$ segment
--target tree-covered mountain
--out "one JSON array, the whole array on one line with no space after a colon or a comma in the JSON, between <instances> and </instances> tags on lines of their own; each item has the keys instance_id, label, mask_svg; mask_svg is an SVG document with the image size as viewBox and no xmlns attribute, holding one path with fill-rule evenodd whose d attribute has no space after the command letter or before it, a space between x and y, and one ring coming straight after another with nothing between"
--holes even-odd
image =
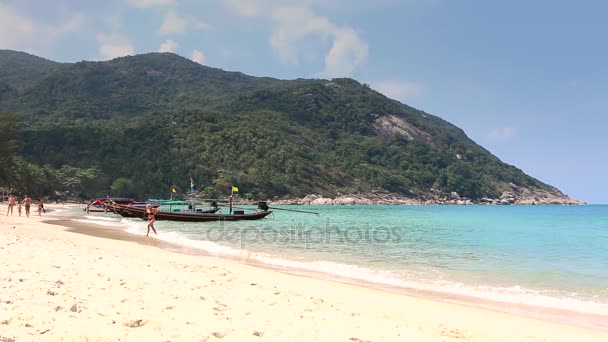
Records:
<instances>
[{"instance_id":1,"label":"tree-covered mountain","mask_svg":"<svg viewBox=\"0 0 608 342\"><path fill-rule=\"evenodd\" d=\"M226 194L231 184L237 184L246 198L291 198L314 194L326 196L375 192L385 192L413 198L437 198L437 194L455 192L470 199L497 198L514 189L526 190L539 196L550 195L567 200L558 190L527 175L515 167L504 163L467 137L461 129L437 117L392 100L352 79L315 79L283 80L255 77L203 66L171 53L152 53L100 62L56 63L19 52L0 50L0 110L18 114L17 137L21 144L18 154L21 162L40 169L41 178L37 181L6 177L3 184L49 192L49 183L56 190L71 190L85 196L103 195L111 184L114 192L138 197L161 196L174 186L186 193L191 175L196 181L198 191L205 195Z\"/></svg>"}]
</instances>

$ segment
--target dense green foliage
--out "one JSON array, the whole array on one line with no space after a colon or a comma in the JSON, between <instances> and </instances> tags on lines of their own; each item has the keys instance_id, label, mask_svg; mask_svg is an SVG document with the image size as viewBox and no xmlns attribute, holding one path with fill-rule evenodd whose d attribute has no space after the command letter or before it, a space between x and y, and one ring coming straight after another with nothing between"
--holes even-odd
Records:
<instances>
[{"instance_id":1,"label":"dense green foliage","mask_svg":"<svg viewBox=\"0 0 608 342\"><path fill-rule=\"evenodd\" d=\"M0 100L3 97L14 96L23 91L33 86L35 82L59 70L67 65L51 61L35 56L20 52L8 50L0 50Z\"/></svg>"},{"instance_id":2,"label":"dense green foliage","mask_svg":"<svg viewBox=\"0 0 608 342\"><path fill-rule=\"evenodd\" d=\"M30 69L0 79L12 91L0 91L0 106L19 114L18 139L23 143L13 167L29 169L21 179L8 182L8 177L0 178L0 185L11 185L24 191L65 191L82 196L105 195L109 190L115 194L142 197L167 197L173 186L182 194L188 191L190 175L195 179L198 191L207 196L227 195L231 184L238 185L243 196L252 198L295 197L317 192L326 196L379 190L415 197L424 197L433 188L473 198L497 196L509 182L522 186L552 188L526 175L520 170L504 163L468 138L462 130L439 118L394 101L351 79L288 81L257 77L205 67L175 55L154 53L104 62L83 62L72 64L57 64L44 60L31 63ZM381 129L378 123L387 118L402 122L415 137ZM1 61L8 58L0 50L0 75L10 75ZM12 147L15 134L0 144ZM39 188L31 188L34 182Z\"/></svg>"},{"instance_id":3,"label":"dense green foliage","mask_svg":"<svg viewBox=\"0 0 608 342\"><path fill-rule=\"evenodd\" d=\"M17 139L16 123L18 118L15 114L0 113L0 188L9 192L18 192L35 196L54 194L56 190L61 189L69 195L85 197L95 193L87 192L87 188L103 186L97 179L101 172L95 168L81 169L65 165L56 169L47 164L41 167L34 163L28 162L17 154L19 146Z\"/></svg>"}]
</instances>

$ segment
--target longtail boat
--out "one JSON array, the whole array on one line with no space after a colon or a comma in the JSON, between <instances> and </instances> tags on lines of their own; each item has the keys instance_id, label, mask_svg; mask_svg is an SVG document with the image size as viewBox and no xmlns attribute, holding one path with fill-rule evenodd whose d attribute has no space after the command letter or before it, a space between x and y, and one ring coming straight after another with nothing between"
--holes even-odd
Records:
<instances>
[{"instance_id":1,"label":"longtail boat","mask_svg":"<svg viewBox=\"0 0 608 342\"><path fill-rule=\"evenodd\" d=\"M131 198L111 198L106 197L102 198L98 198L94 200L91 200L83 210L88 213L93 212L108 212L108 207L106 206L112 202L117 204L126 205L134 205L143 204L140 202L135 202L135 200ZM145 201L143 203L145 206Z\"/></svg>"},{"instance_id":2,"label":"longtail boat","mask_svg":"<svg viewBox=\"0 0 608 342\"><path fill-rule=\"evenodd\" d=\"M215 213L220 209L214 208L212 212L180 212L158 211L155 215L155 220L165 220L178 221L197 222L220 221L255 220L264 218L273 212L271 211L260 211L253 213L244 213L244 211L235 211L231 214ZM146 208L142 208L138 206L121 205L117 204L115 206L133 217L139 217L145 220L147 217Z\"/></svg>"},{"instance_id":3,"label":"longtail boat","mask_svg":"<svg viewBox=\"0 0 608 342\"><path fill-rule=\"evenodd\" d=\"M155 208L159 207L161 205L158 203L142 202L138 202L135 204L125 204L113 203L111 202L105 205L108 207L108 211L113 212L124 217L133 217L146 219L147 216L146 211L147 205L150 204ZM196 208L194 206L190 206L191 209L180 209L177 211L161 211L158 213L165 213L169 212L174 213L185 213L208 214L212 214L220 210L219 208L215 207L210 209L206 209ZM184 204L181 200L178 204Z\"/></svg>"}]
</instances>

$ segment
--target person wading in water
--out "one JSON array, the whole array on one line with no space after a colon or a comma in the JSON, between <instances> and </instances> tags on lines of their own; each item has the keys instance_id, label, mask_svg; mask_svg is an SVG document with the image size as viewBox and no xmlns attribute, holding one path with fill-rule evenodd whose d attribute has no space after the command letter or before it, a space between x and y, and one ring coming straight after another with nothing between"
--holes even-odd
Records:
<instances>
[{"instance_id":1,"label":"person wading in water","mask_svg":"<svg viewBox=\"0 0 608 342\"><path fill-rule=\"evenodd\" d=\"M155 229L154 225L155 219L155 215L159 210L159 208L153 208L151 204L147 204L146 209L146 211L148 219L147 232L146 236L148 236L151 228L156 235L157 235L157 231Z\"/></svg>"}]
</instances>

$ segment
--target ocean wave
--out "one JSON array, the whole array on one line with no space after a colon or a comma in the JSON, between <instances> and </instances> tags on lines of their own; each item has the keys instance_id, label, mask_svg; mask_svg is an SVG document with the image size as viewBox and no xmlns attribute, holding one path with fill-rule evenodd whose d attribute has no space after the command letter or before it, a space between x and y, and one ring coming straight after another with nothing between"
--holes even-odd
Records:
<instances>
[{"instance_id":1,"label":"ocean wave","mask_svg":"<svg viewBox=\"0 0 608 342\"><path fill-rule=\"evenodd\" d=\"M449 279L449 270L437 270L432 268L393 270L374 269L367 266L330 261L297 260L298 254L292 257L278 256L271 251L262 253L230 247L214 242L193 238L192 233L181 232L175 229L159 230L159 234L151 237L167 242L201 250L215 256L246 258L272 268L282 268L295 273L299 270L328 275L332 277L364 282L373 286L401 288L405 291L425 291L434 293L436 298L450 298L457 297L457 301L472 303L481 299L493 302L517 310L522 305L544 308L566 310L587 314L608 315L608 299L603 297L597 299L587 295L556 289L531 289L522 285L512 284L503 286L457 282ZM146 235L146 222L139 219L129 219L90 215L86 217L85 222L109 226L126 226L126 232L138 235Z\"/></svg>"},{"instance_id":2,"label":"ocean wave","mask_svg":"<svg viewBox=\"0 0 608 342\"><path fill-rule=\"evenodd\" d=\"M296 261L283 259L270 256L251 256L268 265L293 269L305 270L333 275L344 278L363 281L370 283L407 289L429 291L439 294L446 294L470 297L476 299L482 299L494 302L532 306L546 308L566 310L589 314L608 315L608 303L602 303L576 298L579 294L563 292L559 294L552 290L543 291L527 289L518 285L502 287L483 285L471 285L445 280L435 280L431 281L421 278L420 272L411 272L405 271L398 275L390 271L376 270L362 266L345 264L326 261ZM418 279L404 279L403 277L413 276ZM546 293L553 293L556 295L550 295Z\"/></svg>"},{"instance_id":3,"label":"ocean wave","mask_svg":"<svg viewBox=\"0 0 608 342\"><path fill-rule=\"evenodd\" d=\"M88 218L84 218L82 219L73 219L73 221L78 222L89 223L103 226L114 227L123 227L123 223L122 225L121 222L117 221L104 220L100 220Z\"/></svg>"},{"instance_id":4,"label":"ocean wave","mask_svg":"<svg viewBox=\"0 0 608 342\"><path fill-rule=\"evenodd\" d=\"M439 295L444 294L475 299L481 299L501 303L520 305L526 305L545 308L566 310L589 314L608 315L608 303L601 303L578 298L578 294L549 290L543 291L530 289L517 285L504 287L483 285L474 285L446 280L429 280L424 278L425 272L407 270L397 273L393 271L374 269L359 265L347 264L328 261L304 261L281 258L268 254L236 249L208 241L192 239L181 232L160 232L155 238L168 242L203 250L213 255L231 257L237 256L251 259L273 268L279 268L296 271L301 270L324 274L357 281L361 281L381 286L389 286L403 289L429 291ZM127 229L129 233L145 235L147 229L144 221ZM430 269L426 274L433 273Z\"/></svg>"},{"instance_id":5,"label":"ocean wave","mask_svg":"<svg viewBox=\"0 0 608 342\"><path fill-rule=\"evenodd\" d=\"M151 234L150 236L163 241L188 247L202 250L210 254L218 256L247 256L246 252L228 247L209 241L192 239L182 233L171 231L166 232L162 231L158 231L158 235ZM139 235L146 235L147 231L147 223L140 220L140 222L126 222L129 226L125 231L132 234Z\"/></svg>"}]
</instances>

